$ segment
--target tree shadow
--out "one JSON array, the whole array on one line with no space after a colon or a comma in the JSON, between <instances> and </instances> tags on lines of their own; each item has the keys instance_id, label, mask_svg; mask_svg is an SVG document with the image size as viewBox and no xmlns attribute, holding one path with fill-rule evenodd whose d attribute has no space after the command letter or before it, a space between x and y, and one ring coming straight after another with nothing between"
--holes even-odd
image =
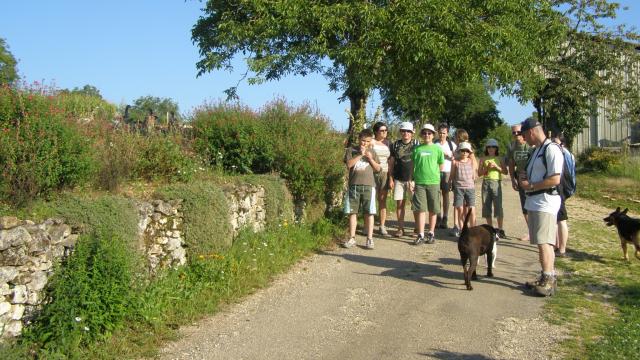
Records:
<instances>
[{"instance_id":1,"label":"tree shadow","mask_svg":"<svg viewBox=\"0 0 640 360\"><path fill-rule=\"evenodd\" d=\"M464 285L464 279L462 271L462 266L459 259L449 258L441 258L438 263L419 263L412 261L400 260L346 253L338 254L325 252L322 254L343 258L344 260L361 263L366 265L389 269L378 273L357 273L362 275L383 276L388 276L407 281L412 281L436 287L467 291ZM520 289L522 285L512 280L495 276L491 278L484 276L485 272L478 271L478 279L473 282L480 283L485 282L514 289ZM454 271L444 268L443 265L452 265L455 264L460 264L460 271Z\"/></svg>"},{"instance_id":2,"label":"tree shadow","mask_svg":"<svg viewBox=\"0 0 640 360\"><path fill-rule=\"evenodd\" d=\"M456 352L449 351L445 350L434 349L430 352L426 352L418 353L418 355L429 357L446 360L489 360L494 358L479 354L467 354Z\"/></svg>"}]
</instances>

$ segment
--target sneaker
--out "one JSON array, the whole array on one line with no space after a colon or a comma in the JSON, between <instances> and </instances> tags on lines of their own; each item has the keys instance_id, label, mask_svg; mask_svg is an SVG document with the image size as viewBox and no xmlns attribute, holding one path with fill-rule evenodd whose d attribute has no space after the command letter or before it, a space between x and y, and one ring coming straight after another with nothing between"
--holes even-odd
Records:
<instances>
[{"instance_id":1,"label":"sneaker","mask_svg":"<svg viewBox=\"0 0 640 360\"><path fill-rule=\"evenodd\" d=\"M521 241L530 241L529 234L526 234L521 237L520 238Z\"/></svg>"},{"instance_id":2,"label":"sneaker","mask_svg":"<svg viewBox=\"0 0 640 360\"><path fill-rule=\"evenodd\" d=\"M438 227L442 229L447 229L448 227L447 223L448 221L447 217L445 216L444 218L443 216L440 222Z\"/></svg>"},{"instance_id":3,"label":"sneaker","mask_svg":"<svg viewBox=\"0 0 640 360\"><path fill-rule=\"evenodd\" d=\"M460 232L458 228L456 227L458 226L454 226L454 227L449 234L451 235L449 236L453 236L458 237L460 236Z\"/></svg>"},{"instance_id":4,"label":"sneaker","mask_svg":"<svg viewBox=\"0 0 640 360\"><path fill-rule=\"evenodd\" d=\"M396 237L403 237L404 235L404 230L402 229L398 229L395 234Z\"/></svg>"},{"instance_id":5,"label":"sneaker","mask_svg":"<svg viewBox=\"0 0 640 360\"><path fill-rule=\"evenodd\" d=\"M427 234L427 238L426 243L429 244L434 244L435 242L435 237L434 233L430 232Z\"/></svg>"},{"instance_id":6,"label":"sneaker","mask_svg":"<svg viewBox=\"0 0 640 360\"><path fill-rule=\"evenodd\" d=\"M438 214L436 218L436 221L435 228L440 228L440 225L442 221L442 218L440 214Z\"/></svg>"},{"instance_id":7,"label":"sneaker","mask_svg":"<svg viewBox=\"0 0 640 360\"><path fill-rule=\"evenodd\" d=\"M374 249L374 243L373 239L369 238L365 240L367 241L366 242L365 247L368 249Z\"/></svg>"},{"instance_id":8,"label":"sneaker","mask_svg":"<svg viewBox=\"0 0 640 360\"><path fill-rule=\"evenodd\" d=\"M350 248L356 245L356 241L354 237L350 237L349 240L341 244L342 247L346 248Z\"/></svg>"},{"instance_id":9,"label":"sneaker","mask_svg":"<svg viewBox=\"0 0 640 360\"><path fill-rule=\"evenodd\" d=\"M557 285L555 277L553 276L543 274L538 284L534 287L534 291L539 295L544 296L550 296L554 294L556 290Z\"/></svg>"},{"instance_id":10,"label":"sneaker","mask_svg":"<svg viewBox=\"0 0 640 360\"><path fill-rule=\"evenodd\" d=\"M498 232L498 237L502 239L506 239L507 237L503 229L499 229Z\"/></svg>"},{"instance_id":11,"label":"sneaker","mask_svg":"<svg viewBox=\"0 0 640 360\"><path fill-rule=\"evenodd\" d=\"M385 236L385 237L389 235L387 230L385 226L380 226L379 231L381 236Z\"/></svg>"},{"instance_id":12,"label":"sneaker","mask_svg":"<svg viewBox=\"0 0 640 360\"><path fill-rule=\"evenodd\" d=\"M414 240L413 244L415 245L419 245L425 243L425 239L424 236L420 235L419 234L415 240Z\"/></svg>"}]
</instances>

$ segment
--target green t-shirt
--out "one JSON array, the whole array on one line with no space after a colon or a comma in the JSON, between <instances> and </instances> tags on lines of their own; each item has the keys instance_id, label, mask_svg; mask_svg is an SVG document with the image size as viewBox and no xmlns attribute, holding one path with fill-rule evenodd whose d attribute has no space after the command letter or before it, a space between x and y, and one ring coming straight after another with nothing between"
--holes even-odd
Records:
<instances>
[{"instance_id":1,"label":"green t-shirt","mask_svg":"<svg viewBox=\"0 0 640 360\"><path fill-rule=\"evenodd\" d=\"M444 163L444 154L440 146L436 144L423 144L416 147L413 151L413 156L414 172L413 177L415 184L428 185L435 185L440 184L440 167L439 165Z\"/></svg>"}]
</instances>

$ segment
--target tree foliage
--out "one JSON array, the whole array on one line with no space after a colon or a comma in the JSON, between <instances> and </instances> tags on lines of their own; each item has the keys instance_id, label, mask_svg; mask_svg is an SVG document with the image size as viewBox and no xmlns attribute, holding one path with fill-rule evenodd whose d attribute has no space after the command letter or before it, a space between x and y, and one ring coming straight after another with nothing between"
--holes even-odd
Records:
<instances>
[{"instance_id":1,"label":"tree foliage","mask_svg":"<svg viewBox=\"0 0 640 360\"><path fill-rule=\"evenodd\" d=\"M202 16L192 30L193 40L199 45L201 58L197 65L200 74L215 70L233 70L232 58L242 55L254 76L249 78L249 83L276 80L291 74L303 76L313 72L324 74L332 91L341 91L341 99L349 99L354 119L364 107L369 93L379 89L384 99L396 104L395 113L412 111L424 114L443 101L444 95L454 86L483 78L506 91L513 91L518 81L541 79L540 74L534 71L540 50L555 48L559 28L558 15L547 0L470 0L448 1L423 0L386 1L266 0L208 0ZM227 95L235 96L235 88L230 88Z\"/></svg>"},{"instance_id":2,"label":"tree foliage","mask_svg":"<svg viewBox=\"0 0 640 360\"><path fill-rule=\"evenodd\" d=\"M434 112L433 122L443 122L460 129L465 129L469 134L469 138L476 146L480 146L480 141L486 137L489 132L504 123L500 117L495 102L490 95L489 90L482 82L477 82L466 86L460 86L451 90L445 97L443 105L439 107L438 111Z\"/></svg>"},{"instance_id":3,"label":"tree foliage","mask_svg":"<svg viewBox=\"0 0 640 360\"><path fill-rule=\"evenodd\" d=\"M148 116L153 115L159 118L159 122L167 122L167 115L176 119L180 118L178 104L173 99L150 96L142 96L135 100L133 104L129 109L127 115L128 116L127 121L132 124L143 124Z\"/></svg>"},{"instance_id":4,"label":"tree foliage","mask_svg":"<svg viewBox=\"0 0 640 360\"><path fill-rule=\"evenodd\" d=\"M565 21L566 31L564 40L555 56L546 57L542 68L546 78L545 82L537 88L533 99L538 117L549 130L556 132L564 132L566 138L570 141L586 127L589 117L595 116L598 106L606 108L608 119L613 121L625 118L631 119L640 115L640 87L637 69L640 64L640 54L637 41L639 35L623 26L613 27L606 25L614 20L619 9L619 4L605 0L558 0L558 8L562 10Z\"/></svg>"},{"instance_id":5,"label":"tree foliage","mask_svg":"<svg viewBox=\"0 0 640 360\"><path fill-rule=\"evenodd\" d=\"M9 50L9 48L4 39L0 38L0 84L11 83L18 79L19 77L16 69L17 61Z\"/></svg>"}]
</instances>

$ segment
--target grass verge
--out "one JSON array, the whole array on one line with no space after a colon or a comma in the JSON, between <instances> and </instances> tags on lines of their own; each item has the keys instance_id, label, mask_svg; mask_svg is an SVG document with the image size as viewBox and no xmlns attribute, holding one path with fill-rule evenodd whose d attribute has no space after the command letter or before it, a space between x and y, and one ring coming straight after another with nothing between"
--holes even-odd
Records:
<instances>
[{"instance_id":1,"label":"grass verge","mask_svg":"<svg viewBox=\"0 0 640 360\"><path fill-rule=\"evenodd\" d=\"M632 257L630 262L623 261L617 234L614 228L605 227L600 216L585 216L576 216L573 220L570 214L570 224L569 257L556 260L556 267L564 273L559 282L560 291L547 302L547 318L550 322L568 327L570 337L562 341L558 349L564 359L626 359L637 358L640 348L640 281L637 276L640 269L640 261ZM629 207L631 212L637 213L640 208L637 203L626 199L636 197L640 182L626 178L612 178L600 175L588 175L579 176L579 196L595 202L610 209L620 206Z\"/></svg>"}]
</instances>

